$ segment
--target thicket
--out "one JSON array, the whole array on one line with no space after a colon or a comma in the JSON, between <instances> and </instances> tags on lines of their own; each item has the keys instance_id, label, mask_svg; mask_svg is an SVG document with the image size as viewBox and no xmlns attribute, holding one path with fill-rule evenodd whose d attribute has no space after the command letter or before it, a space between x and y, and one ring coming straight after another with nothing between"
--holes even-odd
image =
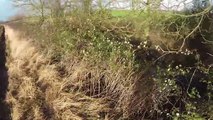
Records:
<instances>
[{"instance_id":1,"label":"thicket","mask_svg":"<svg viewBox=\"0 0 213 120\"><path fill-rule=\"evenodd\" d=\"M82 78L77 80L81 82L81 85L66 88L67 93L72 92L81 92L90 97L99 99L100 98L106 99L110 106L111 111L107 113L99 113L104 116L108 115L110 119L141 119L145 118L150 119L212 119L213 104L212 97L213 91L213 86L212 82L213 78L212 63L213 52L212 43L212 20L209 8L193 13L180 13L172 11L147 10L141 11L128 11L127 15L115 17L111 14L112 10L101 9L95 10L90 10L87 7L86 12L78 9L55 16L48 17L40 19L36 17L29 18L21 22L26 35L34 39L35 44L39 46L41 50L47 53L51 51L52 64L59 64L60 71L66 76L69 72L69 61L75 59L73 58L86 62L88 68L82 74ZM69 82L76 82L71 80Z\"/></svg>"}]
</instances>

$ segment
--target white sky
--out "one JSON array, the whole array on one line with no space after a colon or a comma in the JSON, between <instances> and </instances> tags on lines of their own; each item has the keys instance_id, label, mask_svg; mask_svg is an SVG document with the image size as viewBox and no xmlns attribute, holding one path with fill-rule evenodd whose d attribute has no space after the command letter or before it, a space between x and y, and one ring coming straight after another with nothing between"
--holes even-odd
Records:
<instances>
[{"instance_id":1,"label":"white sky","mask_svg":"<svg viewBox=\"0 0 213 120\"><path fill-rule=\"evenodd\" d=\"M163 0L161 7L163 9L167 9L180 10L184 10L182 9L186 7L188 8L192 7L192 1L194 0ZM110 4L110 7L113 8L129 9L131 6L131 0L116 0ZM106 2L110 0L105 0L105 3L109 3L108 2ZM148 0L144 0L145 3ZM196 0L198 1L200 0ZM210 0L212 1L213 1L213 0Z\"/></svg>"},{"instance_id":2,"label":"white sky","mask_svg":"<svg viewBox=\"0 0 213 120\"><path fill-rule=\"evenodd\" d=\"M193 0L163 0L162 4L162 8L169 9L180 10L182 10L186 7L192 7L193 4L192 3Z\"/></svg>"}]
</instances>

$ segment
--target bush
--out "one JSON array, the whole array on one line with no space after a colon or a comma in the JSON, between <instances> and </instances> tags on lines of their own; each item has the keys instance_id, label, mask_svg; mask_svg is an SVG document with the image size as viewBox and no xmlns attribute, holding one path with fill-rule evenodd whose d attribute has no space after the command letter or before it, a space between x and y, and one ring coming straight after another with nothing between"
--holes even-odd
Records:
<instances>
[{"instance_id":1,"label":"bush","mask_svg":"<svg viewBox=\"0 0 213 120\"><path fill-rule=\"evenodd\" d=\"M37 39L35 42L42 50L48 51L52 51L52 63L65 67L63 71L73 74L71 69L72 67L69 62L76 59L80 62L84 69L80 72L80 78L72 79L66 76L70 83L65 86L72 86L74 83L74 88L64 87L65 92L80 92L87 96L96 99L101 98L106 99L112 111L103 114L111 116L109 117L113 119L135 119L148 118L152 119L167 118L181 119L202 118L212 118L211 114L212 104L212 84L211 55L207 56L203 52L211 52L212 47L207 49L205 45L199 45L205 40L201 37L207 28L205 22L210 19L204 15L197 16L181 14L176 14L169 12L152 11L152 15L146 13L142 13L138 15L133 15L134 19L127 17L115 17L109 14L109 11L96 11L86 16L80 12L76 11L64 17L58 18L47 19L42 23L31 22L27 21L27 31L27 35ZM203 109L198 109L204 105L210 107ZM191 41L196 39L198 46ZM150 33L147 39L145 33ZM204 114L200 114L201 110Z\"/></svg>"}]
</instances>

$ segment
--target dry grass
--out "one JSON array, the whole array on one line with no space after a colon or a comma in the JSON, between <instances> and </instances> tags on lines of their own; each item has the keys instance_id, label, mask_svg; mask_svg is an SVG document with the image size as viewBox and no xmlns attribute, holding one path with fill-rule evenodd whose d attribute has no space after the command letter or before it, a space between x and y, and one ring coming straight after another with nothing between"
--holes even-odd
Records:
<instances>
[{"instance_id":1,"label":"dry grass","mask_svg":"<svg viewBox=\"0 0 213 120\"><path fill-rule=\"evenodd\" d=\"M99 111L103 110L104 104L100 105L101 100L96 100L79 93L67 93L62 91L65 79L59 77L57 70L55 65L50 65L47 57L44 57L44 55L38 53L35 48L31 46L29 42L26 40L19 41L18 36L9 28L7 28L8 36L9 36L11 53L10 52L11 57L9 60L9 65L10 83L8 97L7 101L11 104L12 108L12 120L33 119L39 120L46 119L82 119L86 116L80 115L80 113L84 113L87 117L87 112L92 111L89 116L92 118L97 118ZM88 108L85 112L85 108ZM97 112L96 114L95 109Z\"/></svg>"},{"instance_id":2,"label":"dry grass","mask_svg":"<svg viewBox=\"0 0 213 120\"><path fill-rule=\"evenodd\" d=\"M50 120L83 120L87 119L92 120L104 119L106 120L130 118L137 119L143 119L146 113L151 109L153 100L153 95L151 94L154 89L149 86L154 86L153 80L149 78L138 76L141 74L135 74L131 68L125 68L120 65L117 69L108 67L104 62L94 66L93 62L77 58L70 55L64 58L60 63L54 64L51 63L51 59L52 51L44 55L33 47L30 40L25 39L21 39L17 32L7 26L7 31L10 48L10 56L8 62L10 81L9 90L7 100L11 107L12 112L11 116L13 120L24 120L22 119L31 120Z\"/></svg>"}]
</instances>

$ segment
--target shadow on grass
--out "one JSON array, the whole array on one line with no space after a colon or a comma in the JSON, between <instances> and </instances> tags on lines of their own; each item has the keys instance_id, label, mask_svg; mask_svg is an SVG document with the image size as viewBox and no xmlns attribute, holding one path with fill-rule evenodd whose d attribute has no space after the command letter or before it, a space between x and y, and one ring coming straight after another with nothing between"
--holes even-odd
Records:
<instances>
[{"instance_id":1,"label":"shadow on grass","mask_svg":"<svg viewBox=\"0 0 213 120\"><path fill-rule=\"evenodd\" d=\"M6 64L6 44L5 40L6 42L5 35L5 30L3 26L0 26L0 120L10 120L10 112L9 105L5 102L6 96L7 91L9 82L8 79L8 75L7 68L5 64Z\"/></svg>"}]
</instances>

